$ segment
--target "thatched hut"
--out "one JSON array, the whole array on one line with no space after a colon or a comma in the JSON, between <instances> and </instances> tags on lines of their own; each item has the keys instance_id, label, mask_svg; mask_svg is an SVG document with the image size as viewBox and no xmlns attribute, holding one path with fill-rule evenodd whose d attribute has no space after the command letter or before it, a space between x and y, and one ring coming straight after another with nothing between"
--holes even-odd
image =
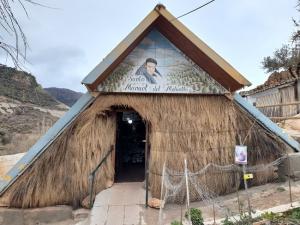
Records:
<instances>
[{"instance_id":1,"label":"thatched hut","mask_svg":"<svg viewBox=\"0 0 300 225\"><path fill-rule=\"evenodd\" d=\"M107 187L109 183L127 180L142 180L149 176L151 195L159 198L162 168L164 163L171 169L182 172L185 157L190 171L198 171L211 162L222 165L234 164L234 146L242 143L249 147L249 165L270 162L289 151L299 151L299 144L287 136L273 123L234 92L250 83L239 73L170 14L162 5L158 5L83 81L88 91L29 151L0 182L2 199L11 207L39 207L60 204L78 205L89 193L88 177L111 148L113 149L96 175L95 182L96 192ZM235 175L231 173L212 173L204 177L206 183L214 192L219 194L231 192L236 188ZM267 182L273 178L273 173L257 174L256 184Z\"/></svg>"}]
</instances>

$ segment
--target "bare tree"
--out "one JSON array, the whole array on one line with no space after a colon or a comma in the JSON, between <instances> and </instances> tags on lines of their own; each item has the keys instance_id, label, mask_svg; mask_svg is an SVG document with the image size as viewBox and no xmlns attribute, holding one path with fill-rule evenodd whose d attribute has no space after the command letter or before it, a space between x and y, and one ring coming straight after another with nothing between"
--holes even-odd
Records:
<instances>
[{"instance_id":1,"label":"bare tree","mask_svg":"<svg viewBox=\"0 0 300 225\"><path fill-rule=\"evenodd\" d=\"M26 4L38 5L43 6L36 2L29 0L0 0L0 51L4 51L12 61L16 67L20 67L21 60L24 62L26 59L26 53L28 46L27 38L14 12L14 7L21 6L27 17L29 17L28 13L26 9ZM13 40L11 44L11 40Z\"/></svg>"}]
</instances>

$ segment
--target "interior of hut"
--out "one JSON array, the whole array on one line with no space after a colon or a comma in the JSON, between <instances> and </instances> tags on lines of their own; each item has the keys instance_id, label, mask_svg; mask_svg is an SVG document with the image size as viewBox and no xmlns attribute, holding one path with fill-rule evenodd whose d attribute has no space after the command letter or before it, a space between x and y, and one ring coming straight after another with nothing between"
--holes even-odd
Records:
<instances>
[{"instance_id":1,"label":"interior of hut","mask_svg":"<svg viewBox=\"0 0 300 225\"><path fill-rule=\"evenodd\" d=\"M115 182L132 182L143 181L145 177L145 152L146 134L145 123L137 112L130 110L132 111L123 111L117 113L117 125L116 146L115 169Z\"/></svg>"}]
</instances>

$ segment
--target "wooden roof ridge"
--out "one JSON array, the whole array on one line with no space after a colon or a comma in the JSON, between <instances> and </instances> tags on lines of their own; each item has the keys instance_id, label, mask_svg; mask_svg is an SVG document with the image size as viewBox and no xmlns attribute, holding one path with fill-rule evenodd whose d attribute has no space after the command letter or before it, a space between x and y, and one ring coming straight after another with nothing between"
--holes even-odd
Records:
<instances>
[{"instance_id":1,"label":"wooden roof ridge","mask_svg":"<svg viewBox=\"0 0 300 225\"><path fill-rule=\"evenodd\" d=\"M162 4L158 4L132 31L83 79L82 83L91 91L95 91L98 85L109 76L112 72L125 58L140 42L154 27L160 32L180 50L189 57L199 66L229 91L235 91L251 84L248 80L233 67L192 32L169 12L166 9Z\"/></svg>"}]
</instances>

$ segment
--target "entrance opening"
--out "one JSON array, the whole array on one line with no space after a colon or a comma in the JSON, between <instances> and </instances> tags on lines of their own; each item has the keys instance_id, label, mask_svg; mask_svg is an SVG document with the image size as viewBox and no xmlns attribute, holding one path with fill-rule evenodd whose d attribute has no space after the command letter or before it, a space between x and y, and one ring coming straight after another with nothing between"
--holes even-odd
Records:
<instances>
[{"instance_id":1,"label":"entrance opening","mask_svg":"<svg viewBox=\"0 0 300 225\"><path fill-rule=\"evenodd\" d=\"M146 132L145 123L136 111L125 111L123 112L117 112L117 132L116 149L115 166L116 182L134 182L143 181L145 177L145 154Z\"/></svg>"}]
</instances>

